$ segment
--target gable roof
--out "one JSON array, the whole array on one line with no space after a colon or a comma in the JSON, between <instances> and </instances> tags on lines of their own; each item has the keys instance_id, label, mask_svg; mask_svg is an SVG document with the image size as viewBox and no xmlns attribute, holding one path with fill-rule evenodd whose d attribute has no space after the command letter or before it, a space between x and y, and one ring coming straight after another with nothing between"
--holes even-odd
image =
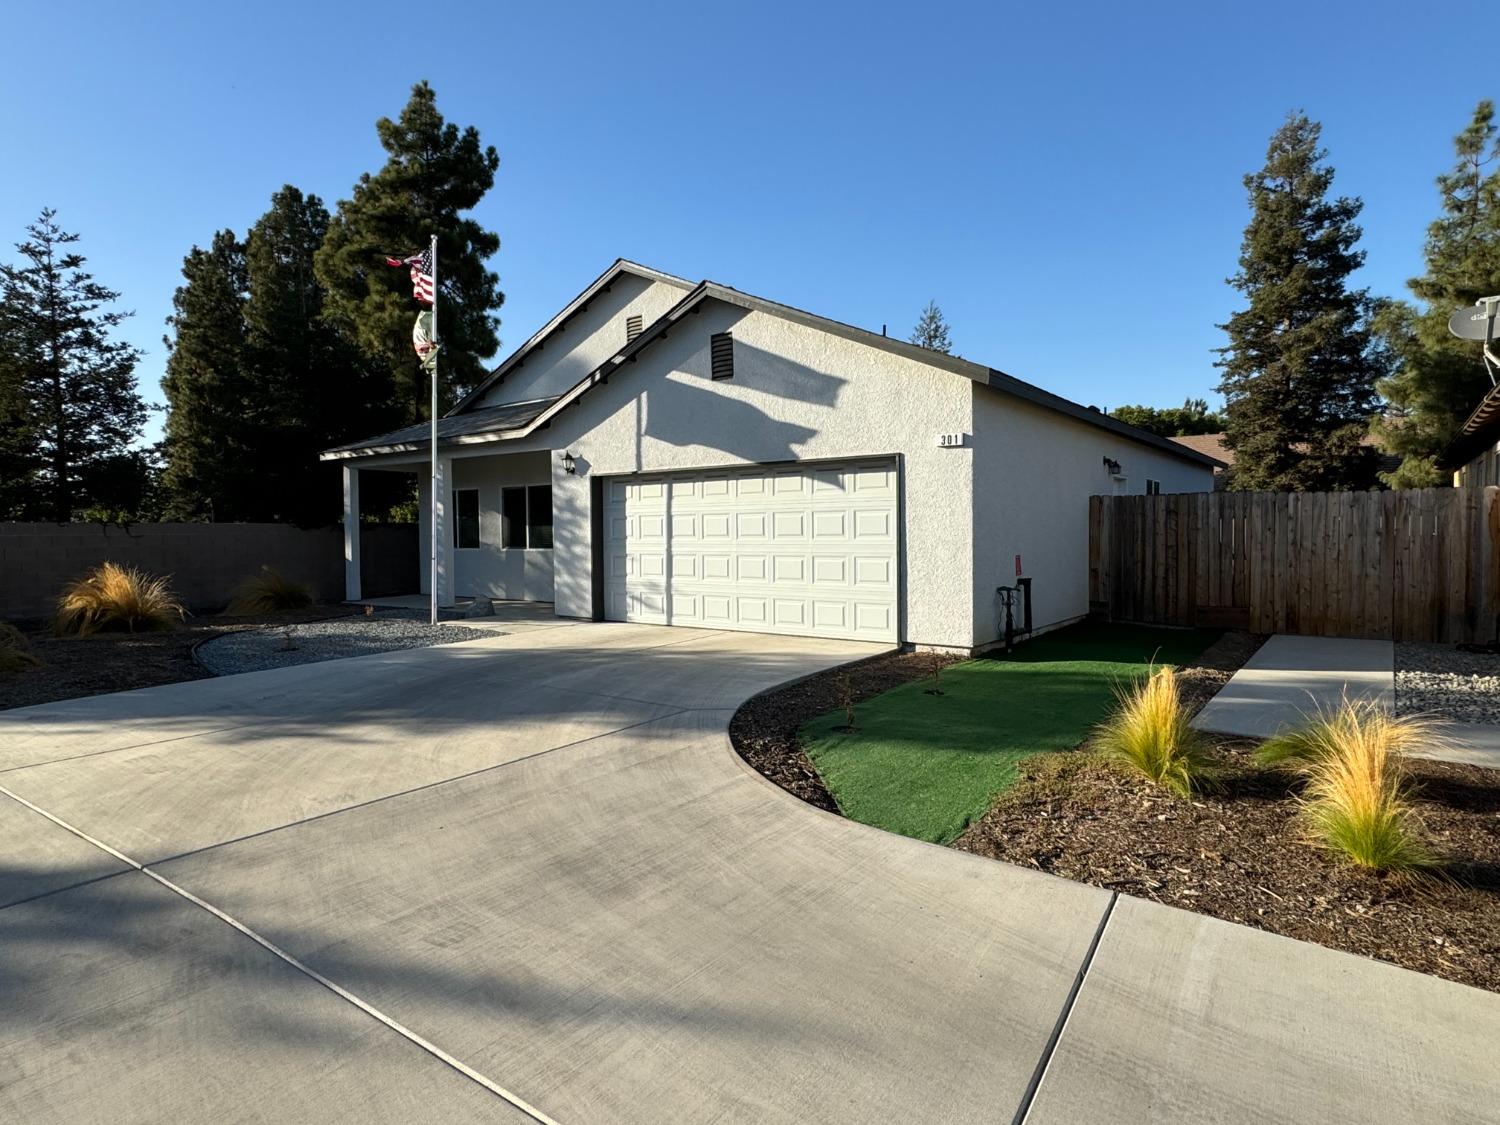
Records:
<instances>
[{"instance_id":1,"label":"gable roof","mask_svg":"<svg viewBox=\"0 0 1500 1125\"><path fill-rule=\"evenodd\" d=\"M546 338L564 327L571 318L586 310L591 301L601 293L607 292L621 275L627 274L672 285L687 291L693 288L692 282L625 259L619 258L489 374L485 379L454 406L448 413L454 415L462 413L491 389L503 382L507 375L543 346Z\"/></svg>"},{"instance_id":2,"label":"gable roof","mask_svg":"<svg viewBox=\"0 0 1500 1125\"><path fill-rule=\"evenodd\" d=\"M633 339L561 395L547 401L542 410L524 423L513 423L508 431L491 428L453 435L459 443L513 439L530 434L604 382L682 320L710 300L771 315L965 377L978 384L1209 468L1222 466L1222 462L1172 440L1135 427L1093 408L1078 404L997 370L968 360L895 339L705 280L690 288L684 297ZM686 281L620 259L597 280L450 412L449 420L464 416L466 409L484 390L497 384L531 348L539 346L575 312L580 311L592 295L607 287L608 280L626 271L686 286ZM423 437L374 447L375 439L323 452L323 460L421 449ZM386 440L406 431L395 431Z\"/></svg>"}]
</instances>

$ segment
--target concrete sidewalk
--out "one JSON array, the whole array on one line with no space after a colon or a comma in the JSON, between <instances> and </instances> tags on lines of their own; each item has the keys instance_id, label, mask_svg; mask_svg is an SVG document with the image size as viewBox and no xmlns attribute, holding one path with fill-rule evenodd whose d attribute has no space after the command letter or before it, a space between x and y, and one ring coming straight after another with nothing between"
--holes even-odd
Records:
<instances>
[{"instance_id":1,"label":"concrete sidewalk","mask_svg":"<svg viewBox=\"0 0 1500 1125\"><path fill-rule=\"evenodd\" d=\"M1500 996L878 831L807 807L749 771L731 752L725 726L739 702L763 688L876 652L850 643L612 624L580 625L3 712L0 719L0 901L0 1121L53 1122L243 1119L265 1120L651 1122L1264 1122L1473 1121L1493 1119L1500 1101Z\"/></svg>"},{"instance_id":2,"label":"concrete sidewalk","mask_svg":"<svg viewBox=\"0 0 1500 1125\"><path fill-rule=\"evenodd\" d=\"M1268 640L1193 719L1194 728L1215 733L1266 739L1284 729L1301 724L1308 717L1337 707L1345 699L1369 699L1389 709L1394 707L1394 645L1387 641L1276 635Z\"/></svg>"}]
</instances>

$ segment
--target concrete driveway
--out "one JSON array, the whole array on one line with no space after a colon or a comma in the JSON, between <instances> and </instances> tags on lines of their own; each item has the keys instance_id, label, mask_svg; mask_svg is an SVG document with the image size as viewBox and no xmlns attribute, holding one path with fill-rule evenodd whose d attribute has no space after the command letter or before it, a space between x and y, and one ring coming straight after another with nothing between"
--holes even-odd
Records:
<instances>
[{"instance_id":1,"label":"concrete driveway","mask_svg":"<svg viewBox=\"0 0 1500 1125\"><path fill-rule=\"evenodd\" d=\"M948 1122L1489 1120L1497 1113L1500 997L879 832L807 808L746 770L729 749L724 726L737 703L763 688L877 651L848 643L610 624L583 625L114 695L0 714L0 1121L167 1121Z\"/></svg>"}]
</instances>

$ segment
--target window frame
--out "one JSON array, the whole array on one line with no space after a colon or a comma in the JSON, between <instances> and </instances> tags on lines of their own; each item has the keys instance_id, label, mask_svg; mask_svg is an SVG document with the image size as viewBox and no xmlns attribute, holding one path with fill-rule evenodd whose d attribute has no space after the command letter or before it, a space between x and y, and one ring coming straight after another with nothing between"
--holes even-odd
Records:
<instances>
[{"instance_id":1,"label":"window frame","mask_svg":"<svg viewBox=\"0 0 1500 1125\"><path fill-rule=\"evenodd\" d=\"M454 550L474 550L482 548L482 508L480 502L480 489L476 487L455 488L451 490L452 504L452 545ZM461 541L465 518L461 511L459 496L472 493L473 499L473 542L469 545Z\"/></svg>"},{"instance_id":2,"label":"window frame","mask_svg":"<svg viewBox=\"0 0 1500 1125\"><path fill-rule=\"evenodd\" d=\"M552 486L550 482L526 485L526 538L528 550L552 550L554 543L554 530L552 496ZM545 524L536 523L534 498L539 490L545 489L547 494L546 506L548 519ZM543 544L534 543L535 530L545 526L547 543Z\"/></svg>"},{"instance_id":3,"label":"window frame","mask_svg":"<svg viewBox=\"0 0 1500 1125\"><path fill-rule=\"evenodd\" d=\"M500 508L501 526L500 550L554 550L555 534L551 500L552 486L550 482L501 486ZM546 524L537 524L534 513L540 506L533 498L542 488L548 491L547 507L549 519ZM513 493L521 493L519 519L509 509L514 500ZM534 541L539 537L535 530L541 527L548 528L546 545Z\"/></svg>"},{"instance_id":4,"label":"window frame","mask_svg":"<svg viewBox=\"0 0 1500 1125\"><path fill-rule=\"evenodd\" d=\"M1146 478L1145 485L1145 495L1161 495L1161 481L1158 479Z\"/></svg>"}]
</instances>

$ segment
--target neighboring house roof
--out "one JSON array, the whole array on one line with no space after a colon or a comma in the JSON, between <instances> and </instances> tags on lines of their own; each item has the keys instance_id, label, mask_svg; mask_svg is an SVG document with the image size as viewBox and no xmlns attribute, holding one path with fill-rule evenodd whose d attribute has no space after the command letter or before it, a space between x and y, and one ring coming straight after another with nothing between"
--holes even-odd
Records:
<instances>
[{"instance_id":1,"label":"neighboring house roof","mask_svg":"<svg viewBox=\"0 0 1500 1125\"><path fill-rule=\"evenodd\" d=\"M1175 436L1171 440L1212 458L1219 462L1225 469L1234 467L1236 458L1234 450L1227 446L1225 433ZM1379 454L1377 464L1378 471L1392 471L1400 462L1400 457L1381 451L1376 437L1367 434L1360 440L1363 447L1376 449Z\"/></svg>"},{"instance_id":2,"label":"neighboring house roof","mask_svg":"<svg viewBox=\"0 0 1500 1125\"><path fill-rule=\"evenodd\" d=\"M1219 462L1221 467L1228 468L1234 464L1234 451L1225 444L1225 435L1221 433L1175 436L1171 440Z\"/></svg>"},{"instance_id":3,"label":"neighboring house roof","mask_svg":"<svg viewBox=\"0 0 1500 1125\"><path fill-rule=\"evenodd\" d=\"M989 367L839 322L705 280L697 284L675 305L585 377L524 423L512 421L505 430L492 426L476 432L456 434L452 440L462 444L522 437L545 425L639 354L709 299L777 317L954 373L995 390L1172 454L1191 462L1211 467L1222 465L1216 458L1128 424L1091 407L1084 406ZM444 421L463 417L467 406L512 369L527 350L543 345L548 334L561 327L571 312L565 309L459 404ZM376 438L324 452L323 459L421 450L426 439L422 436L393 440L407 431L396 431L376 446ZM647 269L620 259L568 307L577 312L620 271L641 272ZM650 270L642 275L681 285L682 280Z\"/></svg>"},{"instance_id":4,"label":"neighboring house roof","mask_svg":"<svg viewBox=\"0 0 1500 1125\"><path fill-rule=\"evenodd\" d=\"M1437 460L1441 468L1456 469L1465 464L1484 448L1500 439L1500 385L1495 385L1481 400L1461 426L1458 434L1443 451Z\"/></svg>"}]
</instances>

